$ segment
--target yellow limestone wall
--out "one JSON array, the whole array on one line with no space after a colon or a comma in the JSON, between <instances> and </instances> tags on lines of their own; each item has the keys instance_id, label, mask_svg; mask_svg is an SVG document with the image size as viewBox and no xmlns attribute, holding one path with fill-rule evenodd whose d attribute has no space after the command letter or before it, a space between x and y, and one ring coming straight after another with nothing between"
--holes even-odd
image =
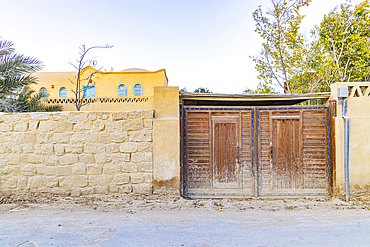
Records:
<instances>
[{"instance_id":1,"label":"yellow limestone wall","mask_svg":"<svg viewBox=\"0 0 370 247\"><path fill-rule=\"evenodd\" d=\"M352 90L348 98L344 98L347 102L347 116L350 122L349 141L349 179L351 191L360 190L370 186L370 161L369 157L370 151L370 98L370 82L350 82L348 83L336 83L331 86L331 99L337 100L337 109L336 107L337 116L335 119L335 133L336 155L336 183L335 185L338 195L345 193L344 186L345 181L344 176L344 119L342 113L342 100L338 98L338 87L346 87Z\"/></svg>"},{"instance_id":2,"label":"yellow limestone wall","mask_svg":"<svg viewBox=\"0 0 370 247\"><path fill-rule=\"evenodd\" d=\"M92 111L48 113L32 113L0 114L0 193L52 192L52 193L77 195L97 193L123 193L150 194L154 191L171 190L179 193L180 166L179 161L179 98L178 87L154 87L153 109L149 110L129 111Z\"/></svg>"},{"instance_id":3,"label":"yellow limestone wall","mask_svg":"<svg viewBox=\"0 0 370 247\"><path fill-rule=\"evenodd\" d=\"M82 79L93 73L97 73L93 77L92 81L95 86L97 102L84 106L81 110L88 111L121 111L123 106L125 110L132 110L153 109L154 105L153 97L154 95L154 87L159 86L168 86L168 80L164 69L156 71L132 71L128 70L124 71L104 73L88 66L82 73ZM76 82L76 72L39 72L32 74L38 78L38 84L31 85L31 88L38 92L43 87L47 89L49 102L51 101L61 99L63 100L75 98L71 90L75 90L74 86L71 81ZM143 96L139 97L133 97L133 88L136 83L140 83L143 87ZM118 97L117 94L118 86L121 84L125 84L127 88L127 97ZM76 109L74 105L69 103L60 103L63 107L63 111L75 111ZM59 97L59 90L64 86L67 90L67 97ZM129 99L125 102L114 102L114 99L125 99ZM100 101L100 99L108 99L104 101ZM134 99L142 99L137 102ZM85 86L88 81L84 81Z\"/></svg>"},{"instance_id":4,"label":"yellow limestone wall","mask_svg":"<svg viewBox=\"0 0 370 247\"><path fill-rule=\"evenodd\" d=\"M169 189L179 194L180 188L180 150L179 105L179 87L154 87L154 93L155 97L154 101L155 107L155 117L153 121L153 154L154 158L153 169L153 176L154 190Z\"/></svg>"},{"instance_id":5,"label":"yellow limestone wall","mask_svg":"<svg viewBox=\"0 0 370 247\"><path fill-rule=\"evenodd\" d=\"M143 110L144 111L101 112L77 112L0 114L0 193L50 192L60 194L78 196L82 194L105 193L122 193L151 194L153 187L153 111Z\"/></svg>"}]
</instances>

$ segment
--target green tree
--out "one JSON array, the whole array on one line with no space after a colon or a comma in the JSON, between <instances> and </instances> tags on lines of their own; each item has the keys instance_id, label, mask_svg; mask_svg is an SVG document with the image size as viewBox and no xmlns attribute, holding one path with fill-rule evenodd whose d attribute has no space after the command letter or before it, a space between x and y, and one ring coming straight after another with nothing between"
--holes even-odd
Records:
<instances>
[{"instance_id":1,"label":"green tree","mask_svg":"<svg viewBox=\"0 0 370 247\"><path fill-rule=\"evenodd\" d=\"M294 93L297 85L296 80L299 75L304 74L307 70L306 61L305 57L307 53L307 47L304 41L304 36L299 32L300 24L304 16L298 12L301 8L309 4L312 0L271 0L272 8L265 13L263 13L261 6L253 13L253 17L256 23L256 27L255 31L265 40L262 46L262 51L258 57L253 57L262 85L261 89L271 88L271 85L279 86L285 93Z\"/></svg>"},{"instance_id":2,"label":"green tree","mask_svg":"<svg viewBox=\"0 0 370 247\"><path fill-rule=\"evenodd\" d=\"M36 79L31 73L41 70L43 66L42 62L39 59L23 55L23 54L16 53L13 47L14 44L10 41L2 40L0 38L0 100L12 97L18 94L22 90L24 86L32 83L36 83Z\"/></svg>"},{"instance_id":3,"label":"green tree","mask_svg":"<svg viewBox=\"0 0 370 247\"><path fill-rule=\"evenodd\" d=\"M254 90L247 88L241 93L246 94L277 94L280 93L276 91L275 88L271 87L271 86L264 83L260 83L257 88L258 89Z\"/></svg>"},{"instance_id":4,"label":"green tree","mask_svg":"<svg viewBox=\"0 0 370 247\"><path fill-rule=\"evenodd\" d=\"M278 93L274 88L267 84L260 83L256 90L250 93L253 94L278 94Z\"/></svg>"},{"instance_id":5,"label":"green tree","mask_svg":"<svg viewBox=\"0 0 370 247\"><path fill-rule=\"evenodd\" d=\"M248 88L247 86L242 92L242 94L253 94L254 91L253 90Z\"/></svg>"},{"instance_id":6,"label":"green tree","mask_svg":"<svg viewBox=\"0 0 370 247\"><path fill-rule=\"evenodd\" d=\"M354 6L349 3L345 3L336 8L326 15L321 23L312 31L316 38L312 44L312 49L308 61L311 67L315 72L317 77L321 79L321 87L320 91L326 91L330 90L330 84L335 82L354 81L369 81L370 69L370 12L368 0Z\"/></svg>"}]
</instances>

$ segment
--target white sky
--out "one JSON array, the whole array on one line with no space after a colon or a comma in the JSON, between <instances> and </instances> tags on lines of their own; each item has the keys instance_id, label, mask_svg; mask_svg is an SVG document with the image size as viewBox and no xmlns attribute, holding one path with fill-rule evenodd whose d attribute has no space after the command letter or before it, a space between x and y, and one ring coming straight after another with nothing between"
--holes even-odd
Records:
<instances>
[{"instance_id":1,"label":"white sky","mask_svg":"<svg viewBox=\"0 0 370 247\"><path fill-rule=\"evenodd\" d=\"M259 55L262 41L254 31L255 24L251 14L260 5L269 9L269 0L119 0L91 1L69 0L58 1L42 0L0 0L1 11L0 20L0 35L2 39L13 41L18 52L41 59L45 63L44 71L73 71L73 67L67 63L78 58L79 47L83 44L89 46L110 44L115 46L111 49L102 49L91 52L89 57L97 56L98 66L108 70L118 71L129 68L140 68L152 70L166 69L170 86L185 87L189 92L199 87L206 87L216 93L241 93L246 87L255 89L259 83L251 56ZM306 14L302 28L307 32L315 25L320 23L324 15L345 0L313 0L309 7L302 9L302 13Z\"/></svg>"}]
</instances>

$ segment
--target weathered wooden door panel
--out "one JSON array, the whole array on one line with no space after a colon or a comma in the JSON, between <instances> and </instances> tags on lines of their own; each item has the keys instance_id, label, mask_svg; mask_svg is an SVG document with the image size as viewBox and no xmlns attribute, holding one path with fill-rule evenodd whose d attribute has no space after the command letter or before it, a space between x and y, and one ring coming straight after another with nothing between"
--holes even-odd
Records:
<instances>
[{"instance_id":1,"label":"weathered wooden door panel","mask_svg":"<svg viewBox=\"0 0 370 247\"><path fill-rule=\"evenodd\" d=\"M271 147L272 165L272 187L278 190L285 189L302 189L302 160L301 151L302 147L301 142L302 138L301 133L301 123L300 118L274 118L272 115L272 125L270 130L272 139Z\"/></svg>"},{"instance_id":2,"label":"weathered wooden door panel","mask_svg":"<svg viewBox=\"0 0 370 247\"><path fill-rule=\"evenodd\" d=\"M236 108L202 107L192 107L184 106L184 176L184 195L191 197L225 197L229 196L238 197L253 196L254 191L253 164L253 154L252 150L253 146L253 110L250 108Z\"/></svg>"},{"instance_id":3,"label":"weathered wooden door panel","mask_svg":"<svg viewBox=\"0 0 370 247\"><path fill-rule=\"evenodd\" d=\"M210 162L210 150L211 146L210 137L210 129L209 112L188 112L186 118L186 124L184 125L187 130L186 137L186 153L185 151L186 158L186 179L185 184L190 188L209 188L212 184L212 170Z\"/></svg>"},{"instance_id":4,"label":"weathered wooden door panel","mask_svg":"<svg viewBox=\"0 0 370 247\"><path fill-rule=\"evenodd\" d=\"M328 195L329 191L328 157L329 153L328 144L328 107L323 106L307 107L259 107L255 108L211 107L196 107L184 106L183 115L184 132L183 137L183 152L184 156L183 167L183 195L195 198L204 197L240 197L263 196L283 196ZM254 136L257 136L257 159L254 159ZM254 127L254 108L257 116L256 131Z\"/></svg>"},{"instance_id":5,"label":"weathered wooden door panel","mask_svg":"<svg viewBox=\"0 0 370 247\"><path fill-rule=\"evenodd\" d=\"M327 195L329 191L328 174L328 107L319 106L318 107L260 108L257 110L258 120L258 156L259 160L258 175L258 194L262 196L293 195Z\"/></svg>"},{"instance_id":6,"label":"weathered wooden door panel","mask_svg":"<svg viewBox=\"0 0 370 247\"><path fill-rule=\"evenodd\" d=\"M308 190L323 190L328 191L329 186L328 173L329 151L328 134L328 107L324 110L310 111L305 111L302 113L305 120L303 123L303 160L304 168L303 166L304 180L304 188Z\"/></svg>"},{"instance_id":7,"label":"weathered wooden door panel","mask_svg":"<svg viewBox=\"0 0 370 247\"><path fill-rule=\"evenodd\" d=\"M212 142L213 146L212 150L213 168L213 188L232 188L237 189L239 180L239 133L239 126L240 116L233 117L227 116L228 117L220 116L212 116L212 125L213 129Z\"/></svg>"}]
</instances>

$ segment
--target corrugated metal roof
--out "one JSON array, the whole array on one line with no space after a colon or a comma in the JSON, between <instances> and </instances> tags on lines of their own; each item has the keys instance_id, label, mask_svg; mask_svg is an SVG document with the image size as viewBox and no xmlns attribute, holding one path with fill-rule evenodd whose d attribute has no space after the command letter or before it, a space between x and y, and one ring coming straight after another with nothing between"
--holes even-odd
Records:
<instances>
[{"instance_id":1,"label":"corrugated metal roof","mask_svg":"<svg viewBox=\"0 0 370 247\"><path fill-rule=\"evenodd\" d=\"M292 105L297 104L303 102L307 100L316 99L329 99L331 92L323 93L301 94L219 94L197 93L190 93L180 92L180 98L185 105L247 105L259 106L274 105Z\"/></svg>"}]
</instances>

